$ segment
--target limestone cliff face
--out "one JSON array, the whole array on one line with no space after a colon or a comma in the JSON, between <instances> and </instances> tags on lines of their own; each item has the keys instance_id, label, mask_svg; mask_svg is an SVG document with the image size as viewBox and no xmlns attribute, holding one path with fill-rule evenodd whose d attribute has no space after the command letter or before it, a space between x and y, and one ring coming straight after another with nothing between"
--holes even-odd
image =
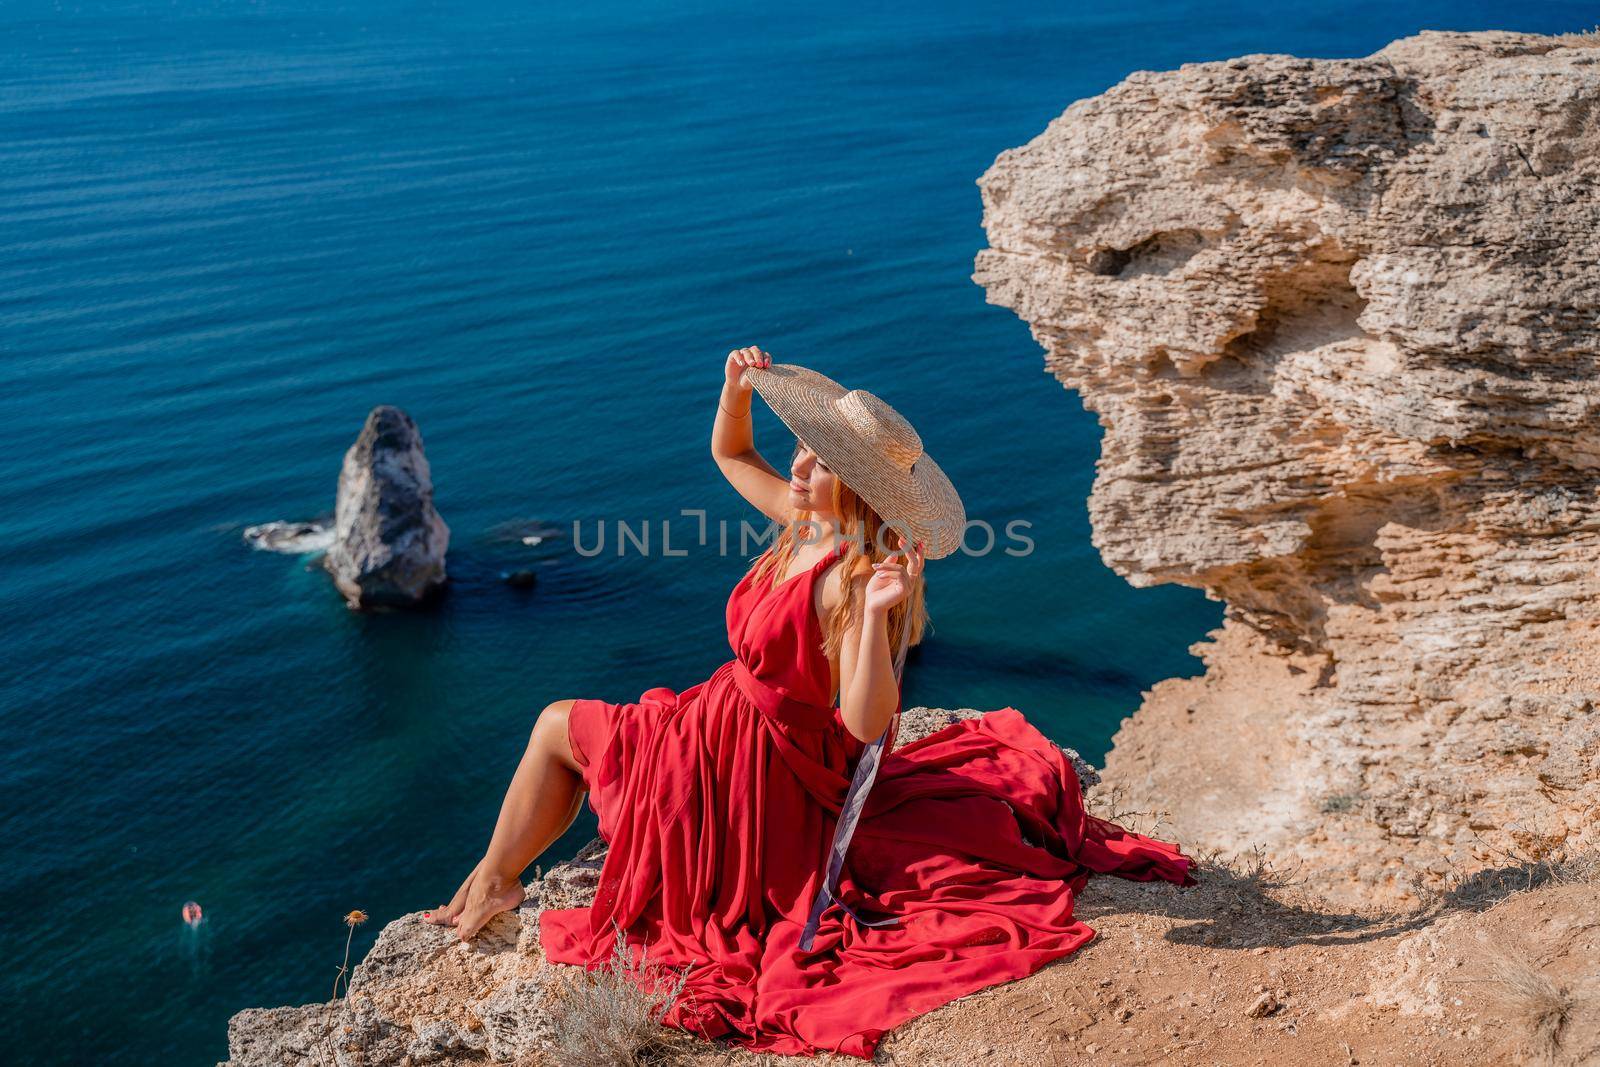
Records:
<instances>
[{"instance_id":1,"label":"limestone cliff face","mask_svg":"<svg viewBox=\"0 0 1600 1067\"><path fill-rule=\"evenodd\" d=\"M1408 891L1512 853L1600 839L1600 49L1573 37L1423 33L1364 59L1325 61L1263 55L1134 75L1101 96L1076 103L1029 144L1004 152L980 181L989 246L977 255L975 280L1028 323L1053 374L1099 416L1105 438L1090 506L1096 544L1107 564L1138 586L1177 581L1227 602L1227 621L1199 651L1209 666L1204 679L1162 683L1118 735L1106 777L1135 798L1169 810L1185 843L1233 850L1257 843L1298 854L1332 895Z\"/></svg>"}]
</instances>

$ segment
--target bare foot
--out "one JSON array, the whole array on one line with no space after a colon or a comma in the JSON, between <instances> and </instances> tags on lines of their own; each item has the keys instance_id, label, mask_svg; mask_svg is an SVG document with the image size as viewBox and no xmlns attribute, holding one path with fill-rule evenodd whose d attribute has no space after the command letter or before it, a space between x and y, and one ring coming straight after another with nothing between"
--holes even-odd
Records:
<instances>
[{"instance_id":1,"label":"bare foot","mask_svg":"<svg viewBox=\"0 0 1600 1067\"><path fill-rule=\"evenodd\" d=\"M519 879L507 880L488 872L479 872L468 892L466 905L457 916L455 924L457 936L464 942L471 940L488 921L496 915L517 907L524 899L523 887Z\"/></svg>"},{"instance_id":2,"label":"bare foot","mask_svg":"<svg viewBox=\"0 0 1600 1067\"><path fill-rule=\"evenodd\" d=\"M484 863L480 860L448 904L432 911L423 913L424 921L435 925L454 926L467 901L472 887Z\"/></svg>"}]
</instances>

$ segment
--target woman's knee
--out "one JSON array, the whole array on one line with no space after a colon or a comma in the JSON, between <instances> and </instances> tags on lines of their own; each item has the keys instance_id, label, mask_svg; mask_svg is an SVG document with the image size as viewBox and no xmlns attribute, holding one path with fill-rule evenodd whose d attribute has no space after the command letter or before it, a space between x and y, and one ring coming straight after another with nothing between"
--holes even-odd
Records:
<instances>
[{"instance_id":1,"label":"woman's knee","mask_svg":"<svg viewBox=\"0 0 1600 1067\"><path fill-rule=\"evenodd\" d=\"M578 766L569 738L570 712L576 700L568 699L551 702L538 715L532 733L532 743L557 756L564 763L575 770Z\"/></svg>"}]
</instances>

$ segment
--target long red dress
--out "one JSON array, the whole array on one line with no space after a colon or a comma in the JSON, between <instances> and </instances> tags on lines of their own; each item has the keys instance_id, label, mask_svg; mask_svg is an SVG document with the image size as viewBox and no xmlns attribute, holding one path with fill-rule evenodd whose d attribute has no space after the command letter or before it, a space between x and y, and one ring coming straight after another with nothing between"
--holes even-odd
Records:
<instances>
[{"instance_id":1,"label":"long red dress","mask_svg":"<svg viewBox=\"0 0 1600 1067\"><path fill-rule=\"evenodd\" d=\"M663 1021L708 1038L725 1036L748 1049L789 1055L833 1051L869 1058L882 1035L904 1021L982 988L1023 977L1092 940L1093 930L1073 918L1074 899L1091 871L1191 885L1190 860L1177 848L1086 814L1076 774L1060 750L1010 706L947 727L885 755L840 876L837 896L869 922L895 915L899 924L867 927L831 907L809 952L798 949L799 935L824 874L834 824L863 744L849 733L831 702L831 679L813 599L814 582L843 549L842 543L810 569L775 586L746 574L727 601L726 620L734 658L682 694L658 686L627 705L579 699L570 711L568 732L608 849L592 906L542 912L541 939L548 960L598 967L613 955L619 925L634 953L687 974L686 988Z\"/></svg>"}]
</instances>

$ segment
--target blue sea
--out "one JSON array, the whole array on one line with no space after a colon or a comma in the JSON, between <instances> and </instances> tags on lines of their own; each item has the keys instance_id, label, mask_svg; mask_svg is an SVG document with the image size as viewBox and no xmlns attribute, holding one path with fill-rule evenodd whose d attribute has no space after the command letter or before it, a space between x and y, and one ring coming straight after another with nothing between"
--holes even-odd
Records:
<instances>
[{"instance_id":1,"label":"blue sea","mask_svg":"<svg viewBox=\"0 0 1600 1067\"><path fill-rule=\"evenodd\" d=\"M1031 553L961 554L929 565L933 633L910 668L907 703L990 709L1011 705L1096 762L1152 683L1200 669L1186 649L1220 621L1220 606L1193 589L1131 589L1091 547L1085 504L1098 454L1098 423L1048 375L1026 327L969 280L983 238L976 180L1000 151L1030 139L1075 99L1101 92L1131 72L1258 52L1359 57L1420 28L1578 30L1598 21L1590 3L1363 2L1320 5L1139 0L1110 4L758 4L9 1L0 7L0 601L6 622L0 653L0 898L7 902L3 1056L8 1063L208 1064L224 1056L226 1019L241 1008L326 1000L345 949L344 913L364 908L356 956L387 920L446 899L479 855L538 708L567 696L629 701L651 686L692 686L728 657L722 606L755 550L720 552L717 529L756 518L718 474L707 448L726 352L749 343L880 394L914 421L977 520L1026 523ZM331 510L341 456L374 404L399 404L420 424L451 539L449 595L432 613L364 615L347 611L311 556L255 551L241 535L251 523L312 519ZM571 539L622 522L653 529L652 551L579 555ZM758 444L781 466L793 442L758 401ZM542 862L568 855L594 832L589 811ZM523 568L539 575L534 591L511 589L501 576ZM187 900L203 906L197 930L179 918ZM660 553L663 520L683 556Z\"/></svg>"}]
</instances>

